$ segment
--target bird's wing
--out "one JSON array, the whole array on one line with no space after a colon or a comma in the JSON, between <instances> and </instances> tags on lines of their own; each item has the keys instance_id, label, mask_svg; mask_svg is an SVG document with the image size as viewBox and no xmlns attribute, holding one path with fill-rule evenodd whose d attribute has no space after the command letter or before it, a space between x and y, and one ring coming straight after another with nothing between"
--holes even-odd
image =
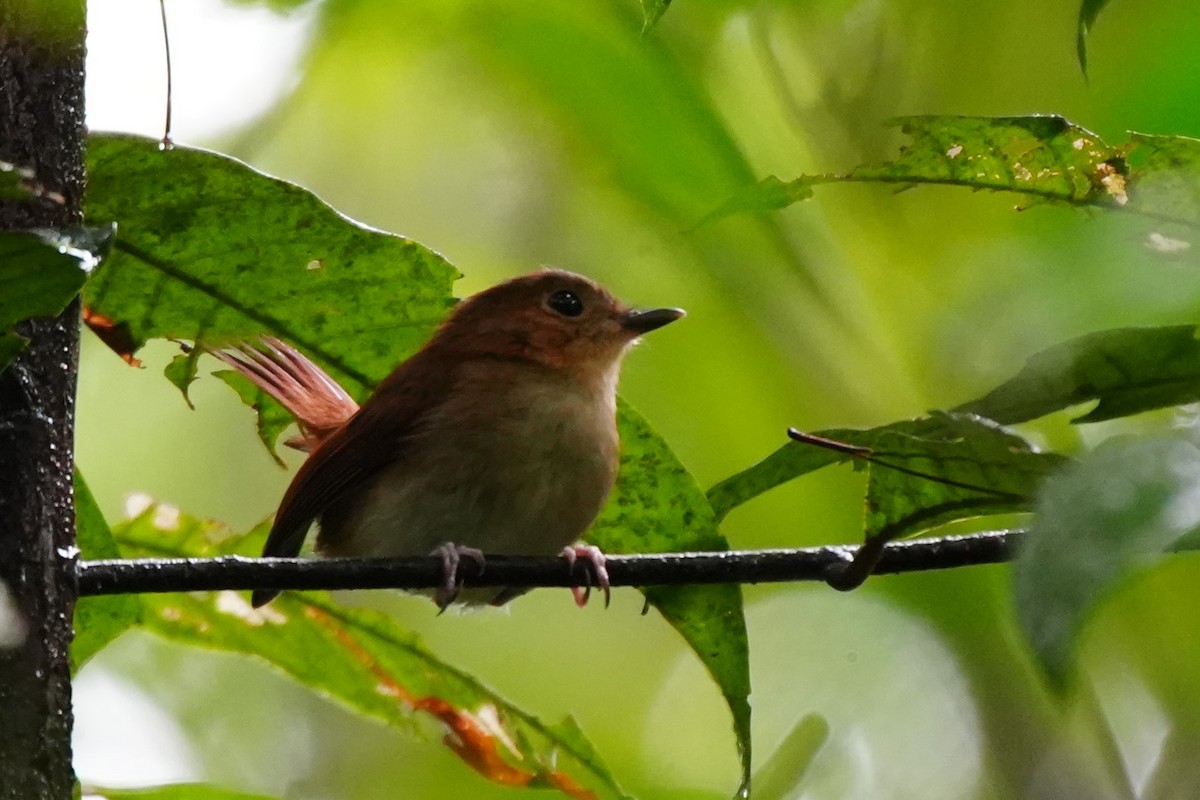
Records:
<instances>
[{"instance_id":1,"label":"bird's wing","mask_svg":"<svg viewBox=\"0 0 1200 800\"><path fill-rule=\"evenodd\" d=\"M266 557L293 557L298 554L311 524L332 505L356 487L363 486L384 468L403 457L405 440L428 411L436 407L454 379L454 372L428 359L423 351L401 365L349 421L322 442L298 471L282 500L263 552ZM255 606L263 605L276 595L276 591L261 590L254 593L252 601Z\"/></svg>"},{"instance_id":2,"label":"bird's wing","mask_svg":"<svg viewBox=\"0 0 1200 800\"><path fill-rule=\"evenodd\" d=\"M298 554L310 524L330 505L338 500L351 487L360 485L390 460L399 457L399 452L387 453L381 445L390 432L379 430L381 420L372 421L367 412L360 412L322 444L301 467L282 500L263 552L264 556L292 557Z\"/></svg>"},{"instance_id":3,"label":"bird's wing","mask_svg":"<svg viewBox=\"0 0 1200 800\"><path fill-rule=\"evenodd\" d=\"M429 368L437 365L422 352L405 362L382 383L376 392L348 422L326 438L298 471L282 500L263 555L276 556L293 556L298 553L308 528L315 519L353 487L360 486L383 468L402 457L404 441L427 412L437 406L452 379L452 370Z\"/></svg>"}]
</instances>

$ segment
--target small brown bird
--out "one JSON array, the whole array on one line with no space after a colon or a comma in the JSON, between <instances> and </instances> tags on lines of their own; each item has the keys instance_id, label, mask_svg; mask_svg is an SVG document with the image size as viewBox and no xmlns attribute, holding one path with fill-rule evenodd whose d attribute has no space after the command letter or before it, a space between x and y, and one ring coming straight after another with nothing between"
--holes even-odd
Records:
<instances>
[{"instance_id":1,"label":"small brown bird","mask_svg":"<svg viewBox=\"0 0 1200 800\"><path fill-rule=\"evenodd\" d=\"M482 560L482 553L534 555L561 553L573 564L578 556L591 561L599 585L607 591L607 576L599 549L574 544L594 521L614 483L619 458L615 416L616 387L622 358L639 336L685 316L681 309L630 310L592 280L560 270L543 270L499 284L460 303L425 346L388 376L361 408L326 373L294 349L275 339L215 353L284 405L298 420L302 436L291 444L310 453L283 498L262 555L296 556L313 521L320 523L316 549L324 555L386 557L440 553L446 565L446 580L435 598L443 608L459 595L454 576L460 555ZM503 604L520 591L471 590L467 601ZM269 602L279 592L263 589L252 594L255 607ZM584 603L587 595L576 589L576 602Z\"/></svg>"}]
</instances>

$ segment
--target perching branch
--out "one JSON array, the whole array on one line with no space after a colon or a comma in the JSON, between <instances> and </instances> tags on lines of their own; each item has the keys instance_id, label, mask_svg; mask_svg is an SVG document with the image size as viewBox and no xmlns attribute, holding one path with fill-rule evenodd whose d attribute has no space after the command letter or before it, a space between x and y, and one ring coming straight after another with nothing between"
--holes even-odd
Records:
<instances>
[{"instance_id":1,"label":"perching branch","mask_svg":"<svg viewBox=\"0 0 1200 800\"><path fill-rule=\"evenodd\" d=\"M433 556L389 559L307 559L226 557L210 558L159 558L83 561L78 568L80 596L129 593L269 589L428 589L442 584L442 559ZM656 554L608 557L607 565L611 586L647 586L808 581L827 581L833 584L857 551L855 546L826 546L800 549ZM874 574L919 572L1009 561L1024 530L1003 530L968 535L887 543L883 549ZM461 560L458 574L467 586L508 587L563 587L588 585L588 574L581 566L573 573L561 558L489 555L482 575L471 559Z\"/></svg>"}]
</instances>

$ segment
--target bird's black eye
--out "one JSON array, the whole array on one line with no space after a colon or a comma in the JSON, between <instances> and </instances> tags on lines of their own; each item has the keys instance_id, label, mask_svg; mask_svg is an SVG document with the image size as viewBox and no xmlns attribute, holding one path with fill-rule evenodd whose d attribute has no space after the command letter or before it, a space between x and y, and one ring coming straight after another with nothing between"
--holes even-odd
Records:
<instances>
[{"instance_id":1,"label":"bird's black eye","mask_svg":"<svg viewBox=\"0 0 1200 800\"><path fill-rule=\"evenodd\" d=\"M551 294L547 300L547 306L559 314L568 317L576 317L583 313L583 303L574 292L567 290L560 290Z\"/></svg>"}]
</instances>

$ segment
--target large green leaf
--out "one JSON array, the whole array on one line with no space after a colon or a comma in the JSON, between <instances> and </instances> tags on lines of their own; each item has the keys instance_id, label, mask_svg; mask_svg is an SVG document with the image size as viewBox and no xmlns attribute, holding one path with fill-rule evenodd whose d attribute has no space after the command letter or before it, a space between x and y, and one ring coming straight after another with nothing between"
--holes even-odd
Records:
<instances>
[{"instance_id":1,"label":"large green leaf","mask_svg":"<svg viewBox=\"0 0 1200 800\"><path fill-rule=\"evenodd\" d=\"M74 636L71 646L72 671L77 671L97 652L123 632L140 621L140 604L137 598L131 595L80 597L75 607ZM81 474L77 470L74 475L77 541L82 559L107 559L120 557L120 553L102 513Z\"/></svg>"},{"instance_id":2,"label":"large green leaf","mask_svg":"<svg viewBox=\"0 0 1200 800\"><path fill-rule=\"evenodd\" d=\"M1067 673L1083 623L1120 580L1200 526L1200 505L1196 501L1200 472L1200 447L1190 430L1143 439L1125 438L1107 441L1083 459L1046 483L1037 505L1037 512L1014 569L1015 598L1019 620L1039 659L1052 678L1061 681Z\"/></svg>"},{"instance_id":3,"label":"large green leaf","mask_svg":"<svg viewBox=\"0 0 1200 800\"><path fill-rule=\"evenodd\" d=\"M95 787L86 787L83 792L83 800L275 800L267 795L244 793L221 788L206 784L174 784L155 787L132 789L111 789Z\"/></svg>"},{"instance_id":4,"label":"large green leaf","mask_svg":"<svg viewBox=\"0 0 1200 800\"><path fill-rule=\"evenodd\" d=\"M982 397L962 405L956 410L982 415L1006 424L1020 423L1068 407L1095 400L1100 402L1075 422L1097 422L1164 407L1193 402L1200 399L1200 347L1194 325L1151 328L1125 328L1090 333L1046 349L1030 357L1021 372Z\"/></svg>"},{"instance_id":5,"label":"large green leaf","mask_svg":"<svg viewBox=\"0 0 1200 800\"><path fill-rule=\"evenodd\" d=\"M625 403L621 403L618 415L622 446L621 471L613 497L586 538L610 553L675 552L693 550L729 550L729 542L717 531L715 514L700 488L651 427ZM732 713L743 771L740 792L748 793L751 759L749 653L740 585L674 587L651 587L645 590L646 597L688 642L719 686Z\"/></svg>"},{"instance_id":6,"label":"large green leaf","mask_svg":"<svg viewBox=\"0 0 1200 800\"><path fill-rule=\"evenodd\" d=\"M105 256L112 241L113 231L110 226L89 228L81 227L0 233L0 372L25 348L26 340L12 330L17 323L32 317L58 315L79 292L91 272Z\"/></svg>"},{"instance_id":7,"label":"large green leaf","mask_svg":"<svg viewBox=\"0 0 1200 800\"><path fill-rule=\"evenodd\" d=\"M771 176L733 196L704 219L703 223L735 213L775 210L812 196L814 186L833 183L878 183L906 187L918 185L947 185L1017 193L1031 202L1049 202L1130 212L1160 223L1200 227L1200 141L1185 137L1133 135L1127 144L1114 148L1095 134L1059 116L990 117L914 116L893 121L912 139L894 160L857 167L849 172L801 176L788 182Z\"/></svg>"},{"instance_id":8,"label":"large green leaf","mask_svg":"<svg viewBox=\"0 0 1200 800\"><path fill-rule=\"evenodd\" d=\"M412 634L399 628L383 613L341 608L324 593L285 593L267 607L256 611L240 593L224 591L142 596L144 625L155 633L180 643L248 654L265 660L291 677L363 714L412 731L420 713L439 721L448 733L445 744L483 776L506 785L566 789L582 785L604 797L627 797L571 720L551 727L501 698L481 683L438 659ZM218 524L189 517L168 506L156 505L114 530L126 556L205 556L258 553L267 531L265 524L242 536L230 536Z\"/></svg>"},{"instance_id":9,"label":"large green leaf","mask_svg":"<svg viewBox=\"0 0 1200 800\"><path fill-rule=\"evenodd\" d=\"M837 429L801 436L752 467L712 487L708 498L721 515L778 485L828 465L849 460L866 464L867 477L864 539L884 541L925 530L948 522L984 515L1028 510L1040 482L1065 461L1060 455L1035 452L1025 440L978 416L956 413L938 413L926 418L902 421L867 430Z\"/></svg>"},{"instance_id":10,"label":"large green leaf","mask_svg":"<svg viewBox=\"0 0 1200 800\"><path fill-rule=\"evenodd\" d=\"M233 158L189 148L160 149L157 139L100 134L89 137L87 213L91 220L118 220L120 227L113 257L101 277L89 285L84 300L93 310L124 329L123 350L130 354L151 338L175 338L217 344L270 332L313 355L357 396L422 343L453 302L449 287L458 274L443 258L410 239L367 228L342 216L306 189L259 173ZM193 360L188 371L171 376L174 383L186 385L196 369Z\"/></svg>"}]
</instances>

